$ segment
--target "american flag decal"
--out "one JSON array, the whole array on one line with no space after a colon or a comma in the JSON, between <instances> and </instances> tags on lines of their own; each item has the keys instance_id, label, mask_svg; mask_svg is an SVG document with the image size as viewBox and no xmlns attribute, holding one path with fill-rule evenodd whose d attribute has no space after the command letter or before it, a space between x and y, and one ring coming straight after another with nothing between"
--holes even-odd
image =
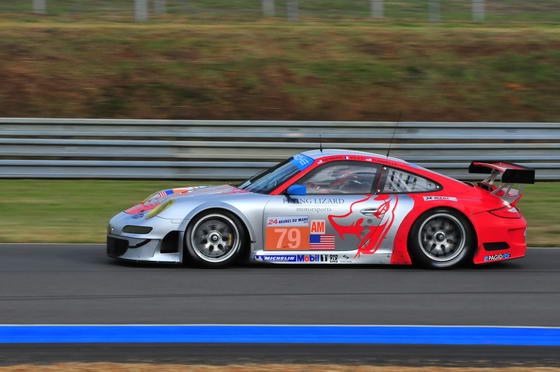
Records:
<instances>
[{"instance_id":1,"label":"american flag decal","mask_svg":"<svg viewBox=\"0 0 560 372\"><path fill-rule=\"evenodd\" d=\"M311 234L310 237L310 250L335 250L335 236L327 234Z\"/></svg>"},{"instance_id":2,"label":"american flag decal","mask_svg":"<svg viewBox=\"0 0 560 372\"><path fill-rule=\"evenodd\" d=\"M167 190L159 192L159 196L162 197L167 197L165 196L170 195L174 193L173 190Z\"/></svg>"}]
</instances>

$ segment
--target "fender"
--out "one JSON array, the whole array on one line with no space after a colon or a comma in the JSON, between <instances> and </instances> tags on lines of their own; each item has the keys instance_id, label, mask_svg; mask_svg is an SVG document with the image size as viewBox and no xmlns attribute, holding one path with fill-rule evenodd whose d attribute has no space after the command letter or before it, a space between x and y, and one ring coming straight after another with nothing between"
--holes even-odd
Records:
<instances>
[{"instance_id":1,"label":"fender","mask_svg":"<svg viewBox=\"0 0 560 372\"><path fill-rule=\"evenodd\" d=\"M236 207L227 203L220 202L216 203L207 203L199 205L188 213L181 224L182 231L186 230L186 229L191 220L200 214L210 210L223 210L233 214L244 224L249 236L251 243L255 243L256 239L255 233L253 227L251 223L243 213Z\"/></svg>"},{"instance_id":2,"label":"fender","mask_svg":"<svg viewBox=\"0 0 560 372\"><path fill-rule=\"evenodd\" d=\"M440 208L446 208L455 210L464 215L466 219L470 222L474 232L476 241L479 242L477 231L472 221L469 217L473 213L472 208L469 204L470 199L462 199L448 200L426 201L424 197L436 196L440 196L446 192L440 192L438 193L429 193L409 194L413 199L415 203L414 209L406 216L398 230L394 245L393 253L391 257L391 264L409 265L413 264L408 251L408 240L409 234L413 225L422 214L430 210ZM479 243L477 243L475 254L476 256L481 248Z\"/></svg>"}]
</instances>

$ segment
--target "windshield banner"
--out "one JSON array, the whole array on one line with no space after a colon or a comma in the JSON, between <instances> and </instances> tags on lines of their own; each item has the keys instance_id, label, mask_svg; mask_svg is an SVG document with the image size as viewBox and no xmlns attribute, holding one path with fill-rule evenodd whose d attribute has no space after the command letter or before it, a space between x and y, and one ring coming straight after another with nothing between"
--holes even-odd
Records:
<instances>
[{"instance_id":1,"label":"windshield banner","mask_svg":"<svg viewBox=\"0 0 560 372\"><path fill-rule=\"evenodd\" d=\"M312 158L302 154L297 154L290 160L292 164L293 164L301 171L305 169L310 166L313 162Z\"/></svg>"}]
</instances>

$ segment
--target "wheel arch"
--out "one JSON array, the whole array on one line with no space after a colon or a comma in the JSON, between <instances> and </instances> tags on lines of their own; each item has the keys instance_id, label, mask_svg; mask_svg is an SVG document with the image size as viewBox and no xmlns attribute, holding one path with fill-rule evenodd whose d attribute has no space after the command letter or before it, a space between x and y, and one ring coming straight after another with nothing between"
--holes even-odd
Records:
<instances>
[{"instance_id":1,"label":"wheel arch","mask_svg":"<svg viewBox=\"0 0 560 372\"><path fill-rule=\"evenodd\" d=\"M405 245L408 256L412 259L412 256L410 250L411 236L414 224L423 216L434 211L439 210L445 210L454 212L462 216L469 225L473 234L472 235L474 249L472 255L474 256L478 250L478 241L479 241L476 229L473 223L465 211L450 205L446 204L441 204L443 205L434 206L424 210L415 216L411 223L406 234L406 245ZM472 262L472 256L471 259Z\"/></svg>"},{"instance_id":2,"label":"wheel arch","mask_svg":"<svg viewBox=\"0 0 560 372\"><path fill-rule=\"evenodd\" d=\"M188 216L186 222L183 226L183 233L186 232L189 226L200 217L207 214L216 213L220 213L233 216L239 222L241 227L244 231L245 240L244 242L247 246L243 249L245 250L242 254L243 257L249 255L251 250L251 244L254 240L254 233L250 227L247 220L239 211L229 208L222 206L209 206L206 208L198 209ZM187 235L188 234L184 233L182 243L181 241L181 246L184 254L185 245L186 243Z\"/></svg>"},{"instance_id":3,"label":"wheel arch","mask_svg":"<svg viewBox=\"0 0 560 372\"><path fill-rule=\"evenodd\" d=\"M456 212L465 218L472 230L475 241L475 251L478 251L478 244L479 238L475 225L469 216L473 214L469 212L470 208L462 203L447 201L440 202L435 205L430 204L426 204L422 197L415 195L413 198L415 203L412 211L405 217L400 226L395 240L393 252L391 258L391 264L411 265L412 261L409 250L410 236L414 223L425 213L439 209L446 209Z\"/></svg>"}]
</instances>

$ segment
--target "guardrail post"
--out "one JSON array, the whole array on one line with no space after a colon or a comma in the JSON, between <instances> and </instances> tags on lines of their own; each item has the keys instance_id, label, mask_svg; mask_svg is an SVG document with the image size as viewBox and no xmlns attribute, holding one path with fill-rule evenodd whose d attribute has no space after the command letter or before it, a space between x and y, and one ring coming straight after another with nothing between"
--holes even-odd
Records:
<instances>
[{"instance_id":1,"label":"guardrail post","mask_svg":"<svg viewBox=\"0 0 560 372\"><path fill-rule=\"evenodd\" d=\"M483 0L473 0L472 3L472 13L473 21L478 22L483 22L485 18L485 1Z\"/></svg>"},{"instance_id":2,"label":"guardrail post","mask_svg":"<svg viewBox=\"0 0 560 372\"><path fill-rule=\"evenodd\" d=\"M298 21L299 17L299 7L298 0L288 0L287 5L287 10L288 20L294 22Z\"/></svg>"},{"instance_id":3,"label":"guardrail post","mask_svg":"<svg viewBox=\"0 0 560 372\"><path fill-rule=\"evenodd\" d=\"M429 21L432 22L439 22L441 18L440 13L440 0L429 0Z\"/></svg>"},{"instance_id":4,"label":"guardrail post","mask_svg":"<svg viewBox=\"0 0 560 372\"><path fill-rule=\"evenodd\" d=\"M33 12L36 14L46 14L47 12L47 7L46 0L33 0Z\"/></svg>"},{"instance_id":5,"label":"guardrail post","mask_svg":"<svg viewBox=\"0 0 560 372\"><path fill-rule=\"evenodd\" d=\"M263 16L266 17L274 17L275 15L275 5L274 0L262 0L262 8Z\"/></svg>"},{"instance_id":6,"label":"guardrail post","mask_svg":"<svg viewBox=\"0 0 560 372\"><path fill-rule=\"evenodd\" d=\"M166 0L155 0L154 9L155 13L159 15L167 14L166 13L167 11Z\"/></svg>"},{"instance_id":7,"label":"guardrail post","mask_svg":"<svg viewBox=\"0 0 560 372\"><path fill-rule=\"evenodd\" d=\"M148 13L148 5L147 0L135 0L135 21L138 22L143 22L147 21L149 16Z\"/></svg>"},{"instance_id":8,"label":"guardrail post","mask_svg":"<svg viewBox=\"0 0 560 372\"><path fill-rule=\"evenodd\" d=\"M370 0L371 16L374 18L384 18L384 1L382 0Z\"/></svg>"}]
</instances>

